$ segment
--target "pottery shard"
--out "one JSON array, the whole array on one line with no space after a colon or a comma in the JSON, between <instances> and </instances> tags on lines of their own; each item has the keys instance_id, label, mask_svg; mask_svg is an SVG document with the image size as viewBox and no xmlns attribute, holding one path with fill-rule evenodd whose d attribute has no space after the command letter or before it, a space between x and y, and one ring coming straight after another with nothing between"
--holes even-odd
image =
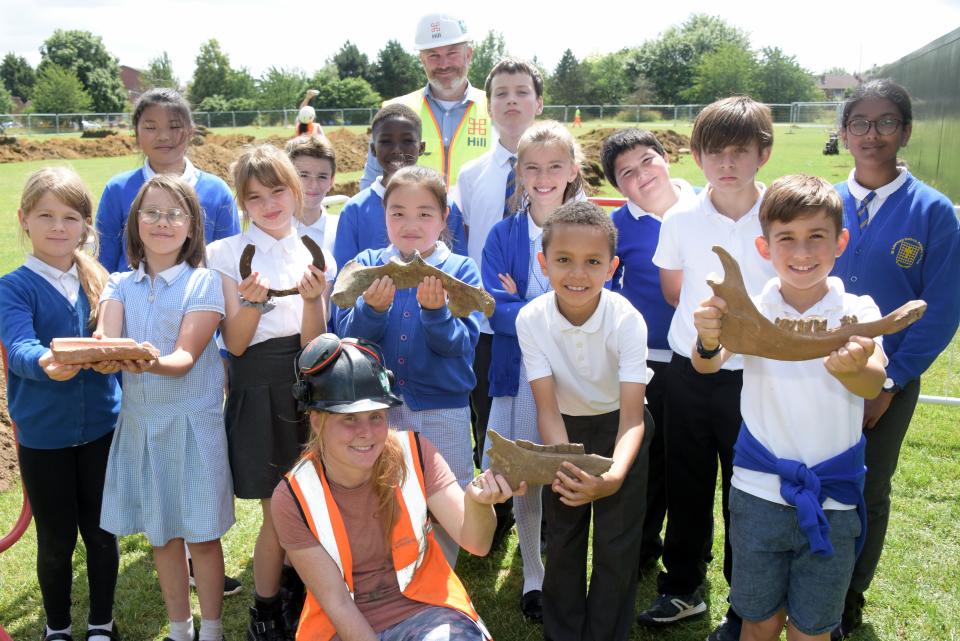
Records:
<instances>
[{"instance_id":1,"label":"pottery shard","mask_svg":"<svg viewBox=\"0 0 960 641\"><path fill-rule=\"evenodd\" d=\"M51 341L50 349L56 361L63 364L80 364L107 361L132 360L151 360L159 357L159 352L156 348L146 347L129 338L96 339L92 338L56 338Z\"/></svg>"},{"instance_id":2,"label":"pottery shard","mask_svg":"<svg viewBox=\"0 0 960 641\"><path fill-rule=\"evenodd\" d=\"M397 289L404 289L418 286L426 276L434 276L440 279L447 296L447 305L451 313L457 317L464 317L475 311L479 311L489 318L492 314L496 305L493 297L480 288L469 285L424 262L416 251L413 256L407 263L394 256L387 264L379 266L365 266L355 261L348 262L341 270L336 281L332 298L333 302L341 308L353 307L358 297L378 278L389 275Z\"/></svg>"},{"instance_id":3,"label":"pottery shard","mask_svg":"<svg viewBox=\"0 0 960 641\"><path fill-rule=\"evenodd\" d=\"M827 330L825 321L815 318L795 320L778 319L775 324L760 313L747 292L739 265L733 257L720 246L714 246L713 251L718 255L724 271L723 280L713 274L706 280L716 295L726 302L727 310L722 320L720 343L731 352L785 361L801 361L824 357L846 344L853 335L868 338L897 333L921 318L926 308L926 303L921 300L910 301L879 320L861 323L857 322L855 317L846 317L839 327Z\"/></svg>"},{"instance_id":4,"label":"pottery shard","mask_svg":"<svg viewBox=\"0 0 960 641\"><path fill-rule=\"evenodd\" d=\"M609 470L613 463L612 459L593 454L585 454L583 445L578 443L569 443L547 446L520 439L514 441L506 438L489 428L487 432L492 445L486 452L490 458L490 469L496 474L502 475L513 489L517 488L521 481L526 481L528 485L548 485L556 478L556 474L563 462L568 461L591 475L598 476Z\"/></svg>"}]
</instances>

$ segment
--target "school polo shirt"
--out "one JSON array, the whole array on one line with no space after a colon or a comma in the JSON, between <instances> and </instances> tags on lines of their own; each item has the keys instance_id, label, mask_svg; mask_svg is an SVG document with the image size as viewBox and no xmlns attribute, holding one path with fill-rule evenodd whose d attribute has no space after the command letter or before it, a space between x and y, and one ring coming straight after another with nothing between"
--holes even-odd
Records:
<instances>
[{"instance_id":1,"label":"school polo shirt","mask_svg":"<svg viewBox=\"0 0 960 641\"><path fill-rule=\"evenodd\" d=\"M736 222L717 211L710 198L712 188L708 187L700 192L695 208L675 212L662 222L658 246L653 258L653 263L663 269L684 271L679 302L668 330L668 342L671 350L689 359L697 334L693 321L693 314L703 300L714 294L706 281L709 275L723 276L722 266L712 247L718 244L728 251L739 264L748 293L754 295L760 293L768 280L776 275L770 262L761 257L755 246L755 239L762 233L759 221L759 209L765 189L764 184L756 183L761 195L749 211ZM722 368L730 370L742 370L742 358L738 355L730 358Z\"/></svg>"},{"instance_id":2,"label":"school polo shirt","mask_svg":"<svg viewBox=\"0 0 960 641\"><path fill-rule=\"evenodd\" d=\"M582 326L572 325L558 310L554 291L549 292L534 299L521 309L515 323L529 382L549 376L554 376L558 405L561 413L572 416L592 416L620 410L620 382L647 383L652 375L647 368L647 330L642 316L625 297L604 288L596 310Z\"/></svg>"},{"instance_id":3,"label":"school polo shirt","mask_svg":"<svg viewBox=\"0 0 960 641\"><path fill-rule=\"evenodd\" d=\"M740 409L745 424L756 439L778 458L799 461L811 467L835 456L854 446L861 439L864 399L850 392L826 370L821 358L804 361L781 361L753 356L743 356L743 382ZM827 295L802 315L783 300L778 277L771 279L754 301L762 314L772 320L777 318L792 319L818 317L826 319L828 328L838 327L843 316L854 315L860 323L881 318L879 309L870 297L845 293L842 280L829 276ZM734 465L732 484L740 490L774 503L787 504L780 494L781 480L778 475L752 471ZM854 509L855 505L845 505L829 499L822 505L826 509ZM878 349L882 349L882 340L876 338Z\"/></svg>"},{"instance_id":4,"label":"school polo shirt","mask_svg":"<svg viewBox=\"0 0 960 641\"><path fill-rule=\"evenodd\" d=\"M248 244L253 244L256 249L251 269L269 280L269 288L284 289L296 286L312 262L312 256L302 242L293 227L283 239L276 239L263 231L254 224L250 224L246 231L238 235L216 241L207 246L207 265L239 284L242 279L239 274L239 262L241 254ZM303 298L297 295L272 298L277 307L261 317L256 330L249 344L254 345L269 339L300 334L303 311ZM335 270L335 261L328 251L323 250L326 263Z\"/></svg>"},{"instance_id":5,"label":"school polo shirt","mask_svg":"<svg viewBox=\"0 0 960 641\"><path fill-rule=\"evenodd\" d=\"M80 291L80 283L76 262L65 273L28 253L24 266L40 276L62 294L71 305L75 305Z\"/></svg>"},{"instance_id":6,"label":"school polo shirt","mask_svg":"<svg viewBox=\"0 0 960 641\"><path fill-rule=\"evenodd\" d=\"M301 236L309 236L320 247L325 251L325 255L332 255L339 217L333 217L324 209L323 213L312 225L307 225L298 220L296 224L297 234ZM337 274L337 265L328 265L325 275L328 282L334 282Z\"/></svg>"},{"instance_id":7,"label":"school polo shirt","mask_svg":"<svg viewBox=\"0 0 960 641\"><path fill-rule=\"evenodd\" d=\"M898 177L889 183L874 190L869 189L859 184L855 178L855 169L851 169L850 173L847 180L847 186L858 206L866 197L873 190L876 195L867 207L868 217L868 222L873 220L874 217L880 209L888 197L900 189L909 177L909 173L900 167Z\"/></svg>"}]
</instances>

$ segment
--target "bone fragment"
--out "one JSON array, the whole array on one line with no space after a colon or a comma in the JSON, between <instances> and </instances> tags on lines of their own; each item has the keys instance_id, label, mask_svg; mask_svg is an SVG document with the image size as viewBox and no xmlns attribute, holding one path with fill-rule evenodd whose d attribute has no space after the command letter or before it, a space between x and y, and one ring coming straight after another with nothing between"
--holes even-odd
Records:
<instances>
[{"instance_id":1,"label":"bone fragment","mask_svg":"<svg viewBox=\"0 0 960 641\"><path fill-rule=\"evenodd\" d=\"M301 236L301 241L311 254L313 265L317 267L321 271L325 269L325 259L322 250L313 239L306 235ZM239 271L241 279L247 278L252 273L252 262L257 248L252 244L247 244L243 251L239 263ZM279 290L271 289L268 290L268 297L281 297L285 296L296 295L298 291L296 287Z\"/></svg>"},{"instance_id":2,"label":"bone fragment","mask_svg":"<svg viewBox=\"0 0 960 641\"><path fill-rule=\"evenodd\" d=\"M556 474L564 461L568 461L590 474L598 476L609 470L613 463L612 459L593 454L585 454L583 444L571 443L546 446L519 439L515 441L505 438L492 429L487 430L492 445L486 452L490 458L490 468L494 473L503 475L513 490L517 489L521 481L526 481L528 485L548 485L556 478Z\"/></svg>"},{"instance_id":3,"label":"bone fragment","mask_svg":"<svg viewBox=\"0 0 960 641\"><path fill-rule=\"evenodd\" d=\"M389 275L397 289L417 287L426 276L435 276L440 280L447 295L447 306L455 317L464 317L475 311L479 311L489 318L492 314L496 305L493 297L480 288L471 286L424 262L416 251L413 256L407 263L394 256L388 263L378 266L364 266L354 261L350 261L341 269L335 284L332 299L335 304L345 309L353 306L358 298L370 285L375 279Z\"/></svg>"},{"instance_id":4,"label":"bone fragment","mask_svg":"<svg viewBox=\"0 0 960 641\"><path fill-rule=\"evenodd\" d=\"M926 303L921 300L910 301L879 320L865 323L852 322L830 330L815 329L812 322L807 333L797 332L775 324L761 314L747 293L739 266L730 254L720 246L714 246L713 251L718 255L724 270L724 277L719 281L715 275L706 279L715 294L727 302L727 311L722 321L720 343L732 352L786 361L801 361L824 357L846 344L853 335L870 338L899 332L920 318L926 309ZM807 329L806 323L794 321L796 328Z\"/></svg>"},{"instance_id":5,"label":"bone fragment","mask_svg":"<svg viewBox=\"0 0 960 641\"><path fill-rule=\"evenodd\" d=\"M155 348L146 347L129 338L106 338L102 339L88 338L56 338L51 341L50 348L56 361L63 364L82 364L106 361L135 360L152 360L159 357L159 351Z\"/></svg>"}]
</instances>

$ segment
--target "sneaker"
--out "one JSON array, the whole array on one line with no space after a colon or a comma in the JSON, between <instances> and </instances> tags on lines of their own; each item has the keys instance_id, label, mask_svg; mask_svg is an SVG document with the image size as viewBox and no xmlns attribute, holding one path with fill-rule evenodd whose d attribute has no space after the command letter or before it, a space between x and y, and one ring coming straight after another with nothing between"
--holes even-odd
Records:
<instances>
[{"instance_id":1,"label":"sneaker","mask_svg":"<svg viewBox=\"0 0 960 641\"><path fill-rule=\"evenodd\" d=\"M237 594L241 592L243 588L242 583L237 579L225 575L224 580L224 596L229 596ZM188 564L189 572L188 577L189 585L194 588L196 587L192 562L192 559L188 559Z\"/></svg>"},{"instance_id":2,"label":"sneaker","mask_svg":"<svg viewBox=\"0 0 960 641\"><path fill-rule=\"evenodd\" d=\"M663 594L657 597L656 601L647 609L638 615L637 622L642 625L664 625L701 615L707 611L707 606L697 593L686 595L673 595Z\"/></svg>"},{"instance_id":3,"label":"sneaker","mask_svg":"<svg viewBox=\"0 0 960 641\"><path fill-rule=\"evenodd\" d=\"M520 609L523 616L529 621L535 623L542 623L543 619L542 602L542 590L531 590L520 597Z\"/></svg>"},{"instance_id":4,"label":"sneaker","mask_svg":"<svg viewBox=\"0 0 960 641\"><path fill-rule=\"evenodd\" d=\"M711 633L707 638L707 641L739 641L742 627L742 620L736 620L730 617L725 617L721 622Z\"/></svg>"}]
</instances>

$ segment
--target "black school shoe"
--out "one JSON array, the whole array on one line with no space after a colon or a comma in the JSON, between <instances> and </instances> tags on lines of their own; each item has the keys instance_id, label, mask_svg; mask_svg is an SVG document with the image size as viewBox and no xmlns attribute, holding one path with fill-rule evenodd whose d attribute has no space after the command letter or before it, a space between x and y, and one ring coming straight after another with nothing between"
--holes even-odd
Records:
<instances>
[{"instance_id":1,"label":"black school shoe","mask_svg":"<svg viewBox=\"0 0 960 641\"><path fill-rule=\"evenodd\" d=\"M543 619L542 590L531 590L520 597L520 610L524 617L529 621L535 623L542 623Z\"/></svg>"},{"instance_id":2,"label":"black school shoe","mask_svg":"<svg viewBox=\"0 0 960 641\"><path fill-rule=\"evenodd\" d=\"M272 607L250 608L250 620L247 630L247 641L288 641L289 637L278 599Z\"/></svg>"},{"instance_id":3,"label":"black school shoe","mask_svg":"<svg viewBox=\"0 0 960 641\"><path fill-rule=\"evenodd\" d=\"M44 626L41 632L41 641L74 641L72 636L70 634L66 633L59 632L48 635L46 633L46 626Z\"/></svg>"},{"instance_id":4,"label":"black school shoe","mask_svg":"<svg viewBox=\"0 0 960 641\"><path fill-rule=\"evenodd\" d=\"M114 622L111 631L103 628L95 628L87 630L85 638L88 640L95 636L103 636L107 637L113 641L120 641L121 637L119 633L117 624Z\"/></svg>"}]
</instances>

